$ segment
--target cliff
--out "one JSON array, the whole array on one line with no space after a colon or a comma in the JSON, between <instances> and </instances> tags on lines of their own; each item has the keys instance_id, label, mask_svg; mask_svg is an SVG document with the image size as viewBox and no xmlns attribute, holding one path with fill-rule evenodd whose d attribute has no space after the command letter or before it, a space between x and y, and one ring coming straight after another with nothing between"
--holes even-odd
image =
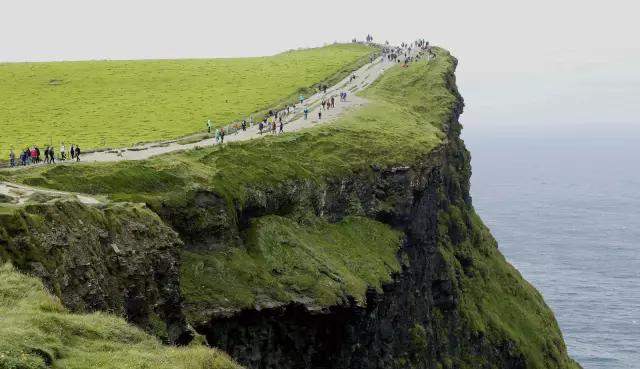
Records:
<instances>
[{"instance_id":1,"label":"cliff","mask_svg":"<svg viewBox=\"0 0 640 369\"><path fill-rule=\"evenodd\" d=\"M364 94L372 103L335 123L299 133L164 156L148 162L85 166L68 166L7 175L9 180L63 190L70 178L85 178L73 190L107 196L113 202L145 202L144 222L155 230L137 235L115 231L98 221L95 226L129 247L138 249L141 240L150 239L150 248L139 249L146 264L131 269L157 268L150 260L168 260L170 281L161 283L170 295L151 305L172 307L156 314L168 324L184 315L197 332L206 336L208 344L220 348L249 368L578 368L568 356L557 323L540 295L505 261L489 231L475 213L469 196L470 156L460 137L463 102L455 86L456 59L438 48L436 60L390 70ZM149 286L159 285L155 272L137 276ZM140 294L142 301L157 301L160 294ZM11 228L2 238L20 238L20 232ZM114 280L108 289L122 294L123 288ZM179 290L176 273L169 266L180 265ZM32 271L34 263L17 263ZM40 251L47 245L28 243ZM59 295L76 294L61 288ZM93 239L90 244L110 245ZM127 225L130 214L120 218ZM11 257L20 260L18 250Z\"/></svg>"},{"instance_id":2,"label":"cliff","mask_svg":"<svg viewBox=\"0 0 640 369\"><path fill-rule=\"evenodd\" d=\"M179 252L182 244L177 235L156 216L142 205L130 204L116 204L100 208L86 206L72 199L53 198L4 209L0 213L0 259L11 262L18 268L40 278L52 293L60 298L65 306L76 312L105 311L124 316L130 321L172 342L190 341L192 335L180 308L182 298L179 289Z\"/></svg>"}]
</instances>

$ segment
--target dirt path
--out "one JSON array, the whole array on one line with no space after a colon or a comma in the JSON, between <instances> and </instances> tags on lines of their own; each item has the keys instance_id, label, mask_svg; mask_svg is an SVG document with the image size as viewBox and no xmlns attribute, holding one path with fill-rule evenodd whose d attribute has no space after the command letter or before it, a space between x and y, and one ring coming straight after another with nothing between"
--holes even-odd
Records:
<instances>
[{"instance_id":1,"label":"dirt path","mask_svg":"<svg viewBox=\"0 0 640 369\"><path fill-rule=\"evenodd\" d=\"M30 187L28 186L4 182L0 182L0 195L3 195L10 199L9 203L18 204L23 204L32 199L34 195L43 195L47 198L61 198L74 197L83 204L92 205L98 205L103 203L100 200L86 195L50 190Z\"/></svg>"},{"instance_id":2,"label":"dirt path","mask_svg":"<svg viewBox=\"0 0 640 369\"><path fill-rule=\"evenodd\" d=\"M297 131L315 126L319 123L327 123L335 120L344 113L367 103L366 99L356 96L355 93L363 90L384 73L384 71L394 66L393 62L386 61L379 57L372 63L366 64L354 73L357 77L351 82L349 76L327 90L326 94L317 93L305 100L305 105L309 106L309 113L307 121L303 116L303 108L298 104L294 113L285 118L284 132ZM127 148L85 154L80 156L83 162L112 162L126 160L144 160L158 155L195 148L216 145L215 138L211 137L200 141L186 144L181 144L177 142L158 142ZM225 135L225 143L248 140L260 137L257 121L253 127L247 127L247 131L242 131ZM327 110L322 110L322 119L318 120L318 112L322 109L320 103L323 98L335 96L335 108ZM347 92L348 96L346 101L340 101L339 95L342 91ZM72 162L68 161L64 164Z\"/></svg>"}]
</instances>

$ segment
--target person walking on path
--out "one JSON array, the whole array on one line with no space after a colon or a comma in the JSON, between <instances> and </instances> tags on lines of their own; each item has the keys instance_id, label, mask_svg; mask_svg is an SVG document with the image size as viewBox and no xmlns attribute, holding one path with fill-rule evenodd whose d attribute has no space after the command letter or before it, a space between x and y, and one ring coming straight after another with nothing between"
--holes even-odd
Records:
<instances>
[{"instance_id":1,"label":"person walking on path","mask_svg":"<svg viewBox=\"0 0 640 369\"><path fill-rule=\"evenodd\" d=\"M322 116L322 111L319 111L318 114L318 119L321 120Z\"/></svg>"},{"instance_id":2,"label":"person walking on path","mask_svg":"<svg viewBox=\"0 0 640 369\"><path fill-rule=\"evenodd\" d=\"M300 104L303 104L304 100L304 96L301 94L299 97Z\"/></svg>"},{"instance_id":3,"label":"person walking on path","mask_svg":"<svg viewBox=\"0 0 640 369\"><path fill-rule=\"evenodd\" d=\"M30 153L31 158L31 162L32 164L36 164L37 162L37 153L35 147L32 147Z\"/></svg>"},{"instance_id":4,"label":"person walking on path","mask_svg":"<svg viewBox=\"0 0 640 369\"><path fill-rule=\"evenodd\" d=\"M80 155L81 151L78 145L76 145L75 148L75 155L76 161L80 162Z\"/></svg>"},{"instance_id":5,"label":"person walking on path","mask_svg":"<svg viewBox=\"0 0 640 369\"><path fill-rule=\"evenodd\" d=\"M279 131L279 133L283 133L283 125L284 127L282 120L280 120Z\"/></svg>"},{"instance_id":6,"label":"person walking on path","mask_svg":"<svg viewBox=\"0 0 640 369\"><path fill-rule=\"evenodd\" d=\"M45 164L49 163L49 150L50 150L49 146L47 146L44 152L44 157L45 155L44 162Z\"/></svg>"},{"instance_id":7,"label":"person walking on path","mask_svg":"<svg viewBox=\"0 0 640 369\"><path fill-rule=\"evenodd\" d=\"M262 121L261 123L260 121L259 126L259 134L262 135L263 133L264 126Z\"/></svg>"},{"instance_id":8,"label":"person walking on path","mask_svg":"<svg viewBox=\"0 0 640 369\"><path fill-rule=\"evenodd\" d=\"M74 144L72 144L69 151L71 159L72 160L73 160L75 155L75 151Z\"/></svg>"},{"instance_id":9,"label":"person walking on path","mask_svg":"<svg viewBox=\"0 0 640 369\"><path fill-rule=\"evenodd\" d=\"M216 144L218 144L220 139L220 129L218 129L216 128L215 132L214 136L215 135Z\"/></svg>"},{"instance_id":10,"label":"person walking on path","mask_svg":"<svg viewBox=\"0 0 640 369\"><path fill-rule=\"evenodd\" d=\"M49 161L51 164L55 164L55 156L54 149L55 148L51 147L49 149Z\"/></svg>"},{"instance_id":11,"label":"person walking on path","mask_svg":"<svg viewBox=\"0 0 640 369\"><path fill-rule=\"evenodd\" d=\"M208 131L209 135L211 133L212 125L211 119L208 119L207 124Z\"/></svg>"},{"instance_id":12,"label":"person walking on path","mask_svg":"<svg viewBox=\"0 0 640 369\"><path fill-rule=\"evenodd\" d=\"M64 142L62 142L60 148L61 160L64 161L66 160L65 154L66 155Z\"/></svg>"},{"instance_id":13,"label":"person walking on path","mask_svg":"<svg viewBox=\"0 0 640 369\"><path fill-rule=\"evenodd\" d=\"M304 120L307 120L308 116L309 110L306 106L304 109Z\"/></svg>"},{"instance_id":14,"label":"person walking on path","mask_svg":"<svg viewBox=\"0 0 640 369\"><path fill-rule=\"evenodd\" d=\"M11 149L10 152L9 156L10 162L10 167L15 167L15 157L16 159L15 153L13 149Z\"/></svg>"},{"instance_id":15,"label":"person walking on path","mask_svg":"<svg viewBox=\"0 0 640 369\"><path fill-rule=\"evenodd\" d=\"M335 98L336 97L332 96L330 101L331 101L330 103L332 108L335 108Z\"/></svg>"},{"instance_id":16,"label":"person walking on path","mask_svg":"<svg viewBox=\"0 0 640 369\"><path fill-rule=\"evenodd\" d=\"M220 143L223 144L224 142L225 131L224 128L221 128L220 131Z\"/></svg>"},{"instance_id":17,"label":"person walking on path","mask_svg":"<svg viewBox=\"0 0 640 369\"><path fill-rule=\"evenodd\" d=\"M247 127L247 123L246 120L247 119L243 120L242 125L242 131L245 132Z\"/></svg>"}]
</instances>

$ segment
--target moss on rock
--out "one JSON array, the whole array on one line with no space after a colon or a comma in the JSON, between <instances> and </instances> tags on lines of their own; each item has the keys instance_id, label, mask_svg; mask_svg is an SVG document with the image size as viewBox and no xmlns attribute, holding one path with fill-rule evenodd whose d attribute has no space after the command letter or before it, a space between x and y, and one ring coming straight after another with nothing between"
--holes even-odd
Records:
<instances>
[{"instance_id":1,"label":"moss on rock","mask_svg":"<svg viewBox=\"0 0 640 369\"><path fill-rule=\"evenodd\" d=\"M401 243L400 233L380 223L363 217L349 217L336 224L331 224L319 218L306 218L304 224L285 217L270 215L253 220L251 226L246 232L244 246L215 251L201 252L184 251L181 283L190 316L199 322L210 318L208 314L225 314L247 308L260 309L279 306L292 302L304 303L309 309L320 309L348 302L352 298L356 304L365 305L365 292L370 288L381 290L381 285L392 281L392 274L400 271L400 265L396 256ZM210 311L212 306L216 307L216 311Z\"/></svg>"}]
</instances>

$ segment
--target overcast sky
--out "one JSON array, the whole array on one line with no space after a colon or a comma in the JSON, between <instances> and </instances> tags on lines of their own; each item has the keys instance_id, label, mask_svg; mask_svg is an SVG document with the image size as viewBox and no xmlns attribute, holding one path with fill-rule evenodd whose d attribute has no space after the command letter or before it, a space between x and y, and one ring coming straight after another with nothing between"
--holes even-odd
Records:
<instances>
[{"instance_id":1,"label":"overcast sky","mask_svg":"<svg viewBox=\"0 0 640 369\"><path fill-rule=\"evenodd\" d=\"M528 124L637 123L640 110L640 28L638 18L640 6L632 0L539 0L526 2L513 0L457 1L404 0L398 1L325 0L321 1L182 0L178 1L148 0L1 0L0 5L0 61L31 61L93 59L174 58L265 55L299 47L318 46L328 42L345 41L371 33L380 41L385 40L396 43L421 37L450 50L459 58L458 81L468 106L462 121L467 124Z\"/></svg>"}]
</instances>

